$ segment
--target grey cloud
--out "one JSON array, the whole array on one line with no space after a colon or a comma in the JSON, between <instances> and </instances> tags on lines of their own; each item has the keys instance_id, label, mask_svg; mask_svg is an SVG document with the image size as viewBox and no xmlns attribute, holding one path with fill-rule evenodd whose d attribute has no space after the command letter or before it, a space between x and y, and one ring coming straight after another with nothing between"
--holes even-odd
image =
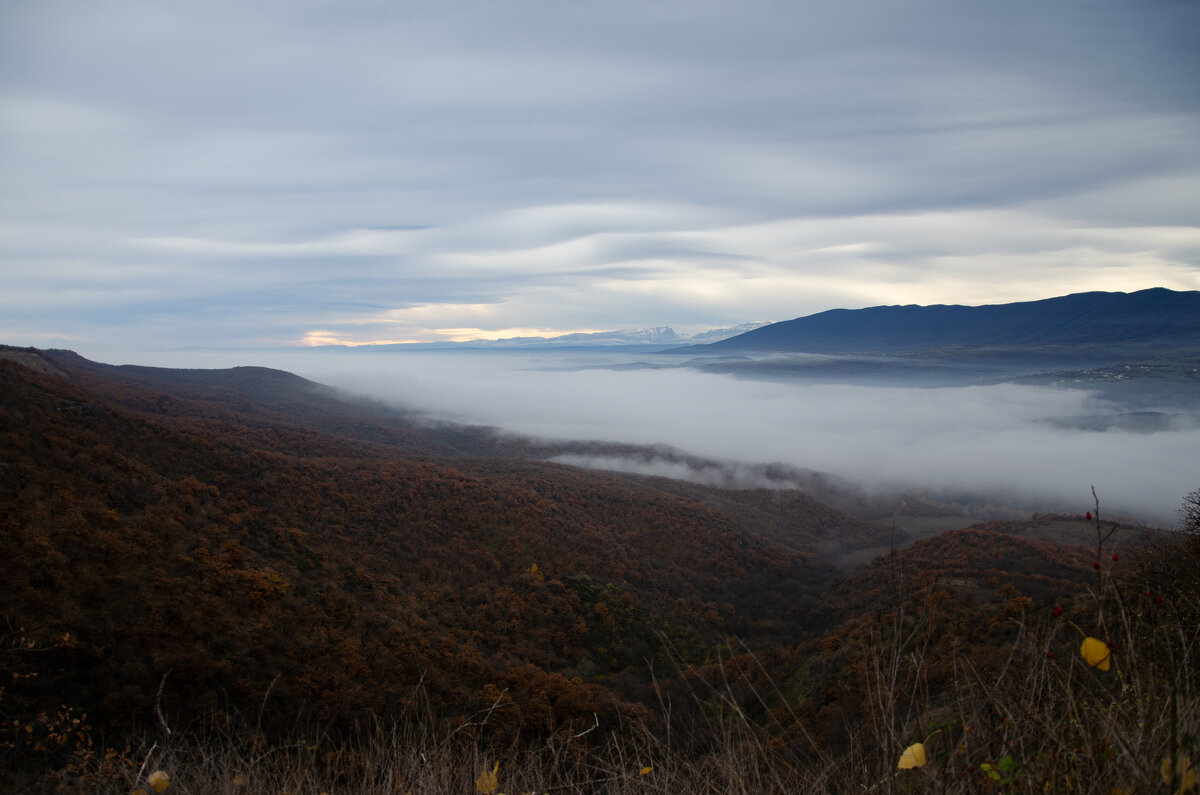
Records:
<instances>
[{"instance_id":1,"label":"grey cloud","mask_svg":"<svg viewBox=\"0 0 1200 795\"><path fill-rule=\"evenodd\" d=\"M928 0L912 3L559 3L211 2L157 3L129 0L97 6L48 0L4 7L0 37L0 270L44 274L20 298L0 296L0 311L46 317L42 332L53 337L64 315L37 295L53 294L67 274L48 262L92 263L97 313L130 311L129 291L156 291L177 316L172 335L180 345L219 333L233 346L267 316L247 317L227 334L191 311L234 294L259 295L320 326L362 305L366 324L379 303L401 308L425 301L496 306L490 322L500 326L600 327L679 324L683 318L713 325L894 301L896 283L911 285L909 300L931 302L972 284L985 299L1036 298L1084 288L1087 272L1060 257L1078 228L1139 228L1140 242L1119 245L1092 234L1091 242L1113 288L1196 287L1200 276L1195 244L1172 233L1195 228L1200 162L1200 51L1188 37L1200 22L1195 4L1015 3L983 6ZM209 275L190 302L175 303L171 285L189 284L201 262ZM1008 229L978 223L984 209L1030 219L1028 226ZM261 327L253 338L285 339L298 328ZM784 246L769 233L777 223L799 230ZM409 234L368 236L376 227L424 227ZM944 238L929 219L947 218Z\"/></svg>"}]
</instances>

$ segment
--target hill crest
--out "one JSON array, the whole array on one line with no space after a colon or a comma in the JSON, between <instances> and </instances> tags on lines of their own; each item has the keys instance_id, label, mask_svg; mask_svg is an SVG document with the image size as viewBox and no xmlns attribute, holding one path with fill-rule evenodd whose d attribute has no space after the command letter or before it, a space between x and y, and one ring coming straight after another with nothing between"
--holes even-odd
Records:
<instances>
[{"instance_id":1,"label":"hill crest","mask_svg":"<svg viewBox=\"0 0 1200 795\"><path fill-rule=\"evenodd\" d=\"M708 345L675 350L685 352L734 352L891 353L926 351L949 348L1130 346L1152 349L1200 347L1200 291L1177 292L1162 287L1133 292L1086 292L1035 301L978 306L946 305L897 305L852 309L836 309L769 325Z\"/></svg>"}]
</instances>

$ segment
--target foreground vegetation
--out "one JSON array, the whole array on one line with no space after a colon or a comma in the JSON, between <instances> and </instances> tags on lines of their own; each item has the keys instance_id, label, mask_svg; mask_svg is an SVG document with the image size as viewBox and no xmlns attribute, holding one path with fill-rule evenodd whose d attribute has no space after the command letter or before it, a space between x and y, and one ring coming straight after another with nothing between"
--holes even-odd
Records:
<instances>
[{"instance_id":1,"label":"foreground vegetation","mask_svg":"<svg viewBox=\"0 0 1200 795\"><path fill-rule=\"evenodd\" d=\"M1194 792L1200 748L1200 681L1195 660L1200 648L1200 546L1194 536L1165 539L1130 561L1106 548L1099 520L1091 585L1063 603L1043 608L1018 595L1002 624L978 615L997 636L988 655L958 634L949 646L942 642L964 616L946 609L936 584L916 573L896 599L858 621L863 637L848 629L823 638L823 653L845 669L848 699L834 700L840 721L816 720L812 706L788 697L785 676L812 665L811 648L767 659L732 644L701 667L682 665L676 682L659 684L657 710L617 724L574 722L536 736L504 729L512 702L499 690L492 706L454 725L429 712L418 688L403 713L387 716L363 715L357 726L331 733L315 725L296 726L286 737L268 737L248 719L171 726L159 710L141 731L116 741L93 732L86 718L67 708L3 730L9 772L36 761L36 776L21 783L33 790L93 792L154 791L225 793L664 792L760 793L767 792ZM8 638L6 665L41 650L17 638Z\"/></svg>"}]
</instances>

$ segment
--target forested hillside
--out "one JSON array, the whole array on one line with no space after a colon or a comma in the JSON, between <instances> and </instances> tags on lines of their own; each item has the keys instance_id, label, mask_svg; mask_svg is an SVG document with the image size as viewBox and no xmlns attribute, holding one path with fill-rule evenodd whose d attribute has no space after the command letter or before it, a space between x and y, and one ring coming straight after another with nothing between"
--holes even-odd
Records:
<instances>
[{"instance_id":1,"label":"forested hillside","mask_svg":"<svg viewBox=\"0 0 1200 795\"><path fill-rule=\"evenodd\" d=\"M330 718L391 709L420 683L437 697L438 708L466 715L490 697L485 686L545 680L549 689L521 708L522 721L541 728L627 700L598 685L654 657L657 631L688 647L705 647L728 633L752 633L763 612L756 597L822 581L812 556L743 531L721 512L629 481L557 466L518 461L469 463L395 455L396 433L365 445L282 421L238 420L236 400L213 409L129 383L105 384L121 406L62 379L3 362L5 463L3 557L11 562L3 599L10 618L42 643L70 634L71 646L54 652L79 706L107 723L144 718L160 677L170 671L167 703L246 708L260 703L273 680L272 698ZM412 431L401 441L423 454L438 446ZM759 594L732 587L750 572L763 579ZM282 374L234 373L238 377L279 378ZM59 690L65 682L44 680L38 685ZM275 714L287 722L295 717L287 707Z\"/></svg>"},{"instance_id":2,"label":"forested hillside","mask_svg":"<svg viewBox=\"0 0 1200 795\"><path fill-rule=\"evenodd\" d=\"M921 650L942 662L925 670L925 687L952 689L959 660L989 671L1035 613L1086 594L1099 564L1089 518L1054 517L947 532L848 572L831 562L848 549L878 546L890 531L794 492L732 491L615 475L502 455L479 456L479 435L424 429L393 410L352 401L289 374L254 367L212 372L111 367L65 352L6 349L0 360L0 545L4 683L0 693L0 757L7 786L104 787L132 776L129 743L165 727L212 726L269 746L294 741L297 727L320 727L324 754L365 725L419 724L494 749L567 737L593 749L640 732L681 737L677 752L703 755L724 741L713 716L732 714L758 721L759 750L824 763L863 745L854 727L878 712L871 683L892 623L920 614ZM1121 528L1125 568L1156 560L1147 537Z\"/></svg>"}]
</instances>

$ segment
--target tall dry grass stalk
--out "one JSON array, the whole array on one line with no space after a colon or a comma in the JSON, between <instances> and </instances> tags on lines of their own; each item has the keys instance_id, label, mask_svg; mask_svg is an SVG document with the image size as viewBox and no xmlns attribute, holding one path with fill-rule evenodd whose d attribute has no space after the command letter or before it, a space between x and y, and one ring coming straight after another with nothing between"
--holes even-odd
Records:
<instances>
[{"instance_id":1,"label":"tall dry grass stalk","mask_svg":"<svg viewBox=\"0 0 1200 795\"><path fill-rule=\"evenodd\" d=\"M497 705L455 726L441 725L414 694L409 714L367 721L349 732L327 733L316 727L296 727L289 742L271 744L250 723L151 728L129 748L96 752L45 777L30 791L150 792L148 772L165 771L171 792L240 795L244 793L342 793L431 795L445 793L826 793L1195 793L1194 763L1200 760L1200 593L1195 539L1172 542L1129 573L1106 548L1098 529L1096 584L1067 603L1011 616L1008 634L985 663L965 652L939 661L929 639L932 611L896 609L874 633L861 694L865 715L838 745L826 747L804 733L805 720L746 647L735 649L740 664L759 665L758 677L734 683L718 659L716 679L678 677L691 689L660 692L657 721L617 726L571 725L548 737L499 740L487 731ZM933 688L927 672L935 662L950 669L949 684ZM1086 637L1104 643L1102 658L1084 655Z\"/></svg>"}]
</instances>

